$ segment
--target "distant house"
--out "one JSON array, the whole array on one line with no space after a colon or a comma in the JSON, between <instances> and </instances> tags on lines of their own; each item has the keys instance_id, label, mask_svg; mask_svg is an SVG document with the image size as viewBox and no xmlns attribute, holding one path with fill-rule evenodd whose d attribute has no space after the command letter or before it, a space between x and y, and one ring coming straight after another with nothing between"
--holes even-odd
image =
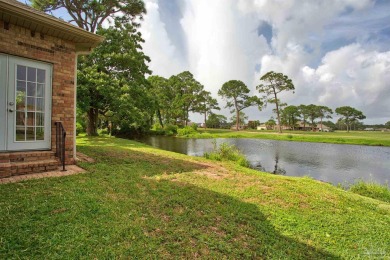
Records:
<instances>
[{"instance_id":1,"label":"distant house","mask_svg":"<svg viewBox=\"0 0 390 260\"><path fill-rule=\"evenodd\" d=\"M268 130L267 126L264 124L260 124L262 125L257 126L257 130Z\"/></svg>"},{"instance_id":2,"label":"distant house","mask_svg":"<svg viewBox=\"0 0 390 260\"><path fill-rule=\"evenodd\" d=\"M0 0L0 146L0 178L18 175L52 170L58 168L59 160L55 157L60 157L68 164L74 164L76 156L75 149L76 84L76 68L78 55L88 53L104 39L102 37L86 31L78 27L34 9L24 4L14 0ZM64 129L67 135L64 143L59 141L63 134L57 133L59 129ZM59 143L64 147L60 154Z\"/></svg>"}]
</instances>

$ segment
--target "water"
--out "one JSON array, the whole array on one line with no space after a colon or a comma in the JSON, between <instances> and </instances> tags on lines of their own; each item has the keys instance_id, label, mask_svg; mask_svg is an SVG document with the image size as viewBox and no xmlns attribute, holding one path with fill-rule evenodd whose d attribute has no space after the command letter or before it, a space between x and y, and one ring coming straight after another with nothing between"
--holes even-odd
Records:
<instances>
[{"instance_id":1,"label":"water","mask_svg":"<svg viewBox=\"0 0 390 260\"><path fill-rule=\"evenodd\" d=\"M340 183L345 185L353 183L357 180L372 181L383 184L389 184L390 180L390 147L382 147L315 143L295 142L255 139L225 139L221 138L216 140L217 144L225 142L236 146L245 154L253 167L263 171L290 176L309 176L315 179L331 183L335 185ZM213 139L184 139L171 137L151 136L137 140L149 145L166 150L194 156L203 156L203 153L212 151L213 147Z\"/></svg>"}]
</instances>

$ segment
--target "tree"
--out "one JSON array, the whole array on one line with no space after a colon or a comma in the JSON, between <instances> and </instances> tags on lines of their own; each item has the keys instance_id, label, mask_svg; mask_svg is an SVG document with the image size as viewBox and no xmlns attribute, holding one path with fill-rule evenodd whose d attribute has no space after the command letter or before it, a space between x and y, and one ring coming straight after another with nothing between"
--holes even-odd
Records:
<instances>
[{"instance_id":1,"label":"tree","mask_svg":"<svg viewBox=\"0 0 390 260\"><path fill-rule=\"evenodd\" d=\"M90 55L80 57L80 61L78 65L78 97L77 105L88 115L87 130L87 135L97 135L97 123L99 114L103 115L110 111L115 111L117 120L116 124L121 124L126 127L130 124L136 123L135 127L140 127L145 125L145 117L148 117L149 102L148 93L149 84L144 76L151 73L146 64L150 59L143 52L140 44L143 40L141 34L130 24L123 24L117 20L114 27L110 27L107 29L99 29L98 33L105 37L105 41L97 47L94 50Z\"/></svg>"},{"instance_id":2,"label":"tree","mask_svg":"<svg viewBox=\"0 0 390 260\"><path fill-rule=\"evenodd\" d=\"M227 124L227 118L225 116L217 114L211 113L210 113L208 118L207 121L207 126L213 128L220 128Z\"/></svg>"},{"instance_id":3,"label":"tree","mask_svg":"<svg viewBox=\"0 0 390 260\"><path fill-rule=\"evenodd\" d=\"M290 106L285 107L281 112L281 120L289 126L294 130L295 130L295 127L298 121L299 115L300 117L300 111L299 113L298 107L290 105Z\"/></svg>"},{"instance_id":4,"label":"tree","mask_svg":"<svg viewBox=\"0 0 390 260\"><path fill-rule=\"evenodd\" d=\"M236 129L238 132L239 128L240 116L239 112L248 107L258 105L260 111L263 104L259 98L255 96L249 96L248 94L250 91L246 85L242 81L236 80L231 80L223 84L218 93L221 97L226 100L227 104L226 103L226 108L232 108L231 113L236 113Z\"/></svg>"},{"instance_id":5,"label":"tree","mask_svg":"<svg viewBox=\"0 0 390 260\"><path fill-rule=\"evenodd\" d=\"M306 126L307 120L309 116L309 111L306 105L301 104L301 105L298 106L298 110L300 114L301 119L302 117L303 127L304 129L302 130L306 130Z\"/></svg>"},{"instance_id":6,"label":"tree","mask_svg":"<svg viewBox=\"0 0 390 260\"><path fill-rule=\"evenodd\" d=\"M172 101L175 97L174 91L172 87L168 82L168 79L164 78L165 77L157 76L153 75L148 78L148 81L151 86L151 95L152 105L155 110L155 112L161 126L164 127L164 122L170 123L172 112L173 106Z\"/></svg>"},{"instance_id":7,"label":"tree","mask_svg":"<svg viewBox=\"0 0 390 260\"><path fill-rule=\"evenodd\" d=\"M195 110L197 110L204 114L204 118L205 130L207 127L207 114L212 112L212 110L220 110L218 103L216 99L212 98L211 93L207 91L202 91L200 94L199 102L198 106L200 106Z\"/></svg>"},{"instance_id":8,"label":"tree","mask_svg":"<svg viewBox=\"0 0 390 260\"><path fill-rule=\"evenodd\" d=\"M80 0L32 0L31 2L33 7L44 12L51 12L60 9L65 9L72 19L68 22L75 22L79 27L91 32L95 32L102 26L103 22L110 18L113 19L120 17L123 23L134 22L136 17L140 17L142 20L142 15L146 13L146 9L142 0L110 0L102 1Z\"/></svg>"},{"instance_id":9,"label":"tree","mask_svg":"<svg viewBox=\"0 0 390 260\"><path fill-rule=\"evenodd\" d=\"M332 109L326 106L318 106L318 111L320 120L320 124L321 132L323 129L323 120L324 118L331 119L332 117L333 112Z\"/></svg>"},{"instance_id":10,"label":"tree","mask_svg":"<svg viewBox=\"0 0 390 260\"><path fill-rule=\"evenodd\" d=\"M274 128L276 124L276 122L272 116L266 123L265 121L265 126L266 124L267 128L269 127L273 129L274 129Z\"/></svg>"},{"instance_id":11,"label":"tree","mask_svg":"<svg viewBox=\"0 0 390 260\"><path fill-rule=\"evenodd\" d=\"M311 104L307 106L306 105L307 111L308 114L307 114L311 124L310 124L312 128L312 131L314 131L316 125L315 120L320 117L319 107L313 104Z\"/></svg>"},{"instance_id":12,"label":"tree","mask_svg":"<svg viewBox=\"0 0 390 260\"><path fill-rule=\"evenodd\" d=\"M265 100L265 104L270 103L275 103L276 107L276 111L280 134L282 132L279 107L279 102L277 95L284 91L289 91L295 89L291 79L281 73L278 73L271 71L264 75L259 79L266 83L260 84L256 88L260 93L264 93L263 99Z\"/></svg>"},{"instance_id":13,"label":"tree","mask_svg":"<svg viewBox=\"0 0 390 260\"><path fill-rule=\"evenodd\" d=\"M134 26L138 25L134 22L136 18L142 19L142 15L146 13L146 9L142 0L118 0L98 1L76 0L72 1L64 0L31 0L32 7L45 12L50 12L60 9L66 11L72 19L68 22L74 22L78 26L90 32L101 34L105 36L108 31L101 29L102 24L109 19L113 20L116 28L126 28L121 37L126 37L125 33L130 34L131 44L128 48L123 41L124 50L115 48L120 41L113 44L114 48L110 48L109 40L106 39L104 49L113 56L114 52L118 55L131 49L136 50L135 56L131 58L131 55L123 55L123 61L128 67L134 64L128 61L138 59L141 47L138 43L143 41L139 33L136 33L134 27L128 24L130 21ZM79 64L78 69L78 83L82 82L84 88L88 88L90 91L84 91L84 95L78 94L78 98L85 97L82 101L77 103L85 108L88 107L87 102L91 105L89 109L87 108L88 120L87 135L97 135L97 122L99 114L99 110L104 106L105 114L108 110L104 99L109 100L110 98L103 97L107 94L111 97L118 93L118 90L112 91L114 85L118 86L123 85L118 78L112 78L112 81L108 75L109 67L105 67L101 64L94 64L97 55L94 57L81 57L80 62L85 64ZM127 67L128 70L138 71L141 68L133 68ZM108 87L106 92L103 89L107 84L112 87ZM102 57L99 62L104 62ZM83 96L91 94L91 97ZM100 52L95 49L94 53ZM145 56L142 58L150 59Z\"/></svg>"},{"instance_id":14,"label":"tree","mask_svg":"<svg viewBox=\"0 0 390 260\"><path fill-rule=\"evenodd\" d=\"M385 126L388 128L390 128L390 121L389 121L385 123Z\"/></svg>"},{"instance_id":15,"label":"tree","mask_svg":"<svg viewBox=\"0 0 390 260\"><path fill-rule=\"evenodd\" d=\"M360 111L356 109L349 106L344 106L336 108L335 112L339 115L342 116L340 119L344 120L347 127L347 132L349 132L351 124L356 120L361 120L366 118L366 116Z\"/></svg>"},{"instance_id":16,"label":"tree","mask_svg":"<svg viewBox=\"0 0 390 260\"><path fill-rule=\"evenodd\" d=\"M248 117L243 111L240 111L239 114L239 124L240 126L244 126ZM237 124L237 116L235 113L230 119L232 123L236 122Z\"/></svg>"},{"instance_id":17,"label":"tree","mask_svg":"<svg viewBox=\"0 0 390 260\"><path fill-rule=\"evenodd\" d=\"M178 119L185 124L186 126L189 120L189 112L200 112L201 106L199 105L201 102L201 94L204 89L203 85L194 79L193 75L189 71L185 71L177 75L171 76L169 80L169 84L171 84L174 90L175 98L171 101L174 106L176 117Z\"/></svg>"}]
</instances>

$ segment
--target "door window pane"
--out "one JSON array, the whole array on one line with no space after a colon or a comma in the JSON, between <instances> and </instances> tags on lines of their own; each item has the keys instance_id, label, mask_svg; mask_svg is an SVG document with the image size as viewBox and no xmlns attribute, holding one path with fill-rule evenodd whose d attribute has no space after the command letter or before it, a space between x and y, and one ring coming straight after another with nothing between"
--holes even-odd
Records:
<instances>
[{"instance_id":1,"label":"door window pane","mask_svg":"<svg viewBox=\"0 0 390 260\"><path fill-rule=\"evenodd\" d=\"M27 100L27 111L35 111L35 98L33 97L28 97Z\"/></svg>"},{"instance_id":2,"label":"door window pane","mask_svg":"<svg viewBox=\"0 0 390 260\"><path fill-rule=\"evenodd\" d=\"M37 69L37 82L40 83L45 83L45 70L39 69Z\"/></svg>"},{"instance_id":3,"label":"door window pane","mask_svg":"<svg viewBox=\"0 0 390 260\"><path fill-rule=\"evenodd\" d=\"M18 80L17 83L17 92L20 92L25 93L26 91L26 83L27 82L23 81Z\"/></svg>"},{"instance_id":4,"label":"door window pane","mask_svg":"<svg viewBox=\"0 0 390 260\"><path fill-rule=\"evenodd\" d=\"M36 140L44 140L44 128L42 127L37 127L36 130Z\"/></svg>"},{"instance_id":5,"label":"door window pane","mask_svg":"<svg viewBox=\"0 0 390 260\"><path fill-rule=\"evenodd\" d=\"M27 83L27 96L32 96L32 97L36 96L36 83L28 82Z\"/></svg>"},{"instance_id":6,"label":"door window pane","mask_svg":"<svg viewBox=\"0 0 390 260\"><path fill-rule=\"evenodd\" d=\"M25 141L25 127L16 127L16 141Z\"/></svg>"},{"instance_id":7,"label":"door window pane","mask_svg":"<svg viewBox=\"0 0 390 260\"><path fill-rule=\"evenodd\" d=\"M37 84L37 91L36 96L39 97L44 97L44 91L45 85L43 84Z\"/></svg>"},{"instance_id":8,"label":"door window pane","mask_svg":"<svg viewBox=\"0 0 390 260\"><path fill-rule=\"evenodd\" d=\"M35 140L35 128L33 127L27 127L26 130L26 141L31 141Z\"/></svg>"},{"instance_id":9,"label":"door window pane","mask_svg":"<svg viewBox=\"0 0 390 260\"><path fill-rule=\"evenodd\" d=\"M23 111L17 111L16 114L16 125L19 126L24 126L25 124L25 112Z\"/></svg>"},{"instance_id":10,"label":"door window pane","mask_svg":"<svg viewBox=\"0 0 390 260\"><path fill-rule=\"evenodd\" d=\"M25 110L25 102L26 98L25 97L25 93L23 92L18 91L16 94L17 95L16 98L16 109L19 110Z\"/></svg>"},{"instance_id":11,"label":"door window pane","mask_svg":"<svg viewBox=\"0 0 390 260\"><path fill-rule=\"evenodd\" d=\"M17 79L20 80L24 80L25 82L26 78L26 68L25 66L17 65Z\"/></svg>"},{"instance_id":12,"label":"door window pane","mask_svg":"<svg viewBox=\"0 0 390 260\"><path fill-rule=\"evenodd\" d=\"M27 126L35 126L35 112L27 112Z\"/></svg>"},{"instance_id":13,"label":"door window pane","mask_svg":"<svg viewBox=\"0 0 390 260\"><path fill-rule=\"evenodd\" d=\"M36 73L37 69L35 68L27 67L27 81L36 82L36 75L37 71Z\"/></svg>"},{"instance_id":14,"label":"door window pane","mask_svg":"<svg viewBox=\"0 0 390 260\"><path fill-rule=\"evenodd\" d=\"M44 113L36 113L36 126L44 126Z\"/></svg>"},{"instance_id":15,"label":"door window pane","mask_svg":"<svg viewBox=\"0 0 390 260\"><path fill-rule=\"evenodd\" d=\"M44 111L44 99L42 98L37 98L36 101L36 111Z\"/></svg>"}]
</instances>

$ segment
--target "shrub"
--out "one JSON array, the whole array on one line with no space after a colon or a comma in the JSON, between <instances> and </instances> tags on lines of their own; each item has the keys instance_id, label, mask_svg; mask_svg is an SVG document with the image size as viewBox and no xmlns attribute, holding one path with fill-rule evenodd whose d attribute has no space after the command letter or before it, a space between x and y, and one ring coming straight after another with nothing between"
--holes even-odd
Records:
<instances>
[{"instance_id":1,"label":"shrub","mask_svg":"<svg viewBox=\"0 0 390 260\"><path fill-rule=\"evenodd\" d=\"M197 131L198 127L198 125L194 123L193 123L190 125L193 130Z\"/></svg>"},{"instance_id":2,"label":"shrub","mask_svg":"<svg viewBox=\"0 0 390 260\"><path fill-rule=\"evenodd\" d=\"M177 134L177 131L178 127L176 125L168 124L164 126L165 135L173 135Z\"/></svg>"},{"instance_id":3,"label":"shrub","mask_svg":"<svg viewBox=\"0 0 390 260\"><path fill-rule=\"evenodd\" d=\"M197 134L197 131L191 126L187 126L183 128L177 130L177 135L180 136L188 136L186 137L193 135L193 134Z\"/></svg>"},{"instance_id":4,"label":"shrub","mask_svg":"<svg viewBox=\"0 0 390 260\"><path fill-rule=\"evenodd\" d=\"M77 122L76 125L76 136L80 134L81 133L85 132L83 127L81 123Z\"/></svg>"},{"instance_id":5,"label":"shrub","mask_svg":"<svg viewBox=\"0 0 390 260\"><path fill-rule=\"evenodd\" d=\"M386 202L390 202L390 190L388 186L389 185L381 185L373 182L369 182L367 183L360 180L356 183L352 185L349 189L351 192L364 196L380 200Z\"/></svg>"},{"instance_id":6,"label":"shrub","mask_svg":"<svg viewBox=\"0 0 390 260\"><path fill-rule=\"evenodd\" d=\"M250 166L249 162L245 156L245 155L240 152L238 148L233 145L230 145L226 143L222 143L218 148L215 139L213 142L214 147L212 152L203 154L205 155L203 156L208 159L219 161L230 161L237 162L237 164L241 166L248 167Z\"/></svg>"}]
</instances>

